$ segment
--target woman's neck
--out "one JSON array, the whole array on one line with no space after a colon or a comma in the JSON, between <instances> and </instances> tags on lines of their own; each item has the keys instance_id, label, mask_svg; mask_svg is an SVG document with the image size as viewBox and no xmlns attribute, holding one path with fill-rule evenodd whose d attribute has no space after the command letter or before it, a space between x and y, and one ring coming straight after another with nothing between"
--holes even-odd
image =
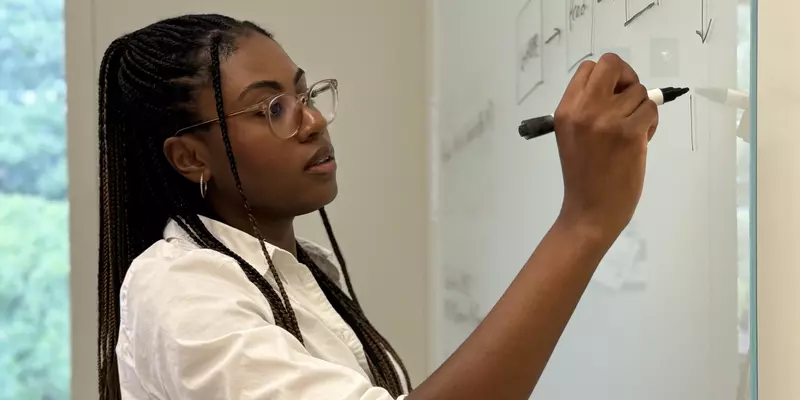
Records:
<instances>
[{"instance_id":1,"label":"woman's neck","mask_svg":"<svg viewBox=\"0 0 800 400\"><path fill-rule=\"evenodd\" d=\"M262 238L268 243L272 245L280 248L292 254L296 257L296 244L293 225L294 218L267 218L262 216L254 215ZM222 221L231 226L255 237L257 236L253 229L253 226L248 216L242 213L236 213L232 215L225 215L221 212L220 217Z\"/></svg>"}]
</instances>

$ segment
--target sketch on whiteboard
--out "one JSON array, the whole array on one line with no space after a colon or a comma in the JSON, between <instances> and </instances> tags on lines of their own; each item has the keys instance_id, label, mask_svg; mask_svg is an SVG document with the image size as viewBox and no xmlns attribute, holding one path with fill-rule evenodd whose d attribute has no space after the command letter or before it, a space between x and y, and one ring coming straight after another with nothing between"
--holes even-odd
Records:
<instances>
[{"instance_id":1,"label":"sketch on whiteboard","mask_svg":"<svg viewBox=\"0 0 800 400\"><path fill-rule=\"evenodd\" d=\"M543 36L543 0L528 0L518 15L516 21L517 66L516 70L517 84L517 103L522 103L537 87L543 83L543 45L545 40Z\"/></svg>"},{"instance_id":2,"label":"sketch on whiteboard","mask_svg":"<svg viewBox=\"0 0 800 400\"><path fill-rule=\"evenodd\" d=\"M636 223L632 221L622 234L621 237L636 251L633 255L633 261L623 278L623 288L644 288L647 282L647 241L638 230Z\"/></svg>"},{"instance_id":3,"label":"sketch on whiteboard","mask_svg":"<svg viewBox=\"0 0 800 400\"><path fill-rule=\"evenodd\" d=\"M457 324L468 324L471 326L477 326L482 320L484 316L480 314L480 306L474 295L475 289L474 277L466 271L449 268L444 268L444 315L447 320Z\"/></svg>"},{"instance_id":4,"label":"sketch on whiteboard","mask_svg":"<svg viewBox=\"0 0 800 400\"><path fill-rule=\"evenodd\" d=\"M581 61L593 55L594 39L594 0L566 0L567 10L567 27L566 31L567 47L567 62L569 71L573 70Z\"/></svg>"},{"instance_id":5,"label":"sketch on whiteboard","mask_svg":"<svg viewBox=\"0 0 800 400\"><path fill-rule=\"evenodd\" d=\"M697 30L696 33L700 38L702 43L705 44L707 40L712 27L713 22L713 18L708 15L708 4L707 0L700 0L701 10L701 26L700 30Z\"/></svg>"},{"instance_id":6,"label":"sketch on whiteboard","mask_svg":"<svg viewBox=\"0 0 800 400\"><path fill-rule=\"evenodd\" d=\"M615 290L628 287L643 287L646 283L646 252L647 248L645 239L638 234L636 227L632 222L623 232L600 263L592 279L593 281Z\"/></svg>"},{"instance_id":7,"label":"sketch on whiteboard","mask_svg":"<svg viewBox=\"0 0 800 400\"><path fill-rule=\"evenodd\" d=\"M559 28L553 28L553 32L551 34L544 42L545 44L549 44L553 42L556 38L560 38L561 36L562 30Z\"/></svg>"},{"instance_id":8,"label":"sketch on whiteboard","mask_svg":"<svg viewBox=\"0 0 800 400\"><path fill-rule=\"evenodd\" d=\"M624 26L628 26L633 22L652 9L660 4L660 0L626 0L625 5L625 21Z\"/></svg>"},{"instance_id":9,"label":"sketch on whiteboard","mask_svg":"<svg viewBox=\"0 0 800 400\"><path fill-rule=\"evenodd\" d=\"M690 126L689 126L691 145L691 151L695 153L697 146L697 135L696 131L697 121L696 102L693 95L690 93L689 100L689 104Z\"/></svg>"},{"instance_id":10,"label":"sketch on whiteboard","mask_svg":"<svg viewBox=\"0 0 800 400\"><path fill-rule=\"evenodd\" d=\"M440 136L440 159L443 164L448 162L471 143L483 136L493 129L494 119L494 103L490 99L485 106L472 121L468 124L467 128L456 132L454 135L446 137Z\"/></svg>"}]
</instances>

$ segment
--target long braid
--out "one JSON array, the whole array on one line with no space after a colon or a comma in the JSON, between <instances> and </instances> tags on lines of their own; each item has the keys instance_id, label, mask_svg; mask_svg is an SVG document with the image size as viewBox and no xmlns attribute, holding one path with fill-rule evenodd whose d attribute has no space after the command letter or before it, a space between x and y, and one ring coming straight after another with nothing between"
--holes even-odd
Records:
<instances>
[{"instance_id":1,"label":"long braid","mask_svg":"<svg viewBox=\"0 0 800 400\"><path fill-rule=\"evenodd\" d=\"M358 300L352 285L347 267L344 258L334 234L332 228L329 218L325 209L321 208L319 212L321 218L332 248L336 257L345 279L345 283L350 297L359 310L361 306Z\"/></svg>"},{"instance_id":2,"label":"long braid","mask_svg":"<svg viewBox=\"0 0 800 400\"><path fill-rule=\"evenodd\" d=\"M302 337L296 317L291 308L291 305L280 276L266 248L265 242L243 189L241 181L238 172L236 163L227 128L227 122L223 108L223 98L222 94L219 52L220 36L216 35L212 38L210 51L211 55L211 73L217 111L221 134L223 139L230 168L232 174L238 191L255 235L259 242L263 254L268 264L269 269L279 289L282 299L282 305L288 318L290 332L297 332L296 336L299 341L303 343Z\"/></svg>"},{"instance_id":3,"label":"long braid","mask_svg":"<svg viewBox=\"0 0 800 400\"><path fill-rule=\"evenodd\" d=\"M117 61L124 39L118 39L110 45L100 66L99 109L100 181L100 202L101 206L100 221L100 246L99 250L100 266L98 272L98 315L101 319L98 324L98 375L99 390L102 398L112 400L120 399L119 389L108 391L109 386L117 386L112 383L117 377L116 360L114 348L117 339L118 301L114 284L116 272L114 266L108 261L119 256L118 241L112 238L119 233L116 215L119 211L119 198L116 189L122 184L118 181L119 173L118 154L120 138L115 135L109 135L107 128L108 78L110 70Z\"/></svg>"},{"instance_id":4,"label":"long braid","mask_svg":"<svg viewBox=\"0 0 800 400\"><path fill-rule=\"evenodd\" d=\"M368 361L375 376L376 384L385 388L397 396L403 392L403 388L392 362L392 358L399 365L405 377L406 386L410 389L412 387L409 375L399 356L389 343L368 320L356 302L350 297L326 274L321 270L300 246L298 246L298 260L309 268L332 306L352 328L363 345ZM342 263L342 259L337 257L346 282L350 279L346 267ZM328 230L329 239L332 243L336 240L332 230ZM327 215L323 208L320 213L327 220Z\"/></svg>"},{"instance_id":5,"label":"long braid","mask_svg":"<svg viewBox=\"0 0 800 400\"><path fill-rule=\"evenodd\" d=\"M356 297L351 281L348 269L345 262L344 258L334 234L329 218L325 209L322 207L319 211L324 227L344 277L345 284L351 299L358 311L363 314L363 310L360 305ZM377 341L381 343L384 348L389 352L400 367L406 379L407 386L410 390L411 386L410 377L405 366L402 362L398 354L391 345L374 327L372 330L377 337Z\"/></svg>"},{"instance_id":6,"label":"long braid","mask_svg":"<svg viewBox=\"0 0 800 400\"><path fill-rule=\"evenodd\" d=\"M168 219L174 220L198 246L219 252L235 260L249 281L255 285L268 301L276 324L303 342L297 320L281 279L268 253L258 226L255 222L239 178L224 116L219 68L220 58L232 53L239 37L254 33L273 37L255 24L218 15L188 15L162 21L116 40L107 49L101 64L99 86L100 196L100 237L98 281L98 376L101 400L121 399L115 352L119 331L119 299L121 284L132 260L161 238ZM231 170L255 235L259 240L270 271L278 288L277 292L254 267L225 246L208 229L198 215L214 216L213 210L197 193L196 186L173 169L162 153L163 142L177 130L196 121L195 97L198 87L210 80L213 85L222 134ZM321 214L344 275L350 297L311 263L307 264L331 303L362 341L375 382L395 395L402 394L402 385L387 353L405 370L400 359L385 339L369 324L354 294L347 269L323 209Z\"/></svg>"}]
</instances>

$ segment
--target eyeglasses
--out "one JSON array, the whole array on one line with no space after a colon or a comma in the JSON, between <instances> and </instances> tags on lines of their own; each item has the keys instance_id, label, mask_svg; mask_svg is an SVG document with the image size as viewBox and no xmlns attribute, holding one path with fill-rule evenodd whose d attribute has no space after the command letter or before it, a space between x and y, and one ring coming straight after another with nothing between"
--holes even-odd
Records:
<instances>
[{"instance_id":1,"label":"eyeglasses","mask_svg":"<svg viewBox=\"0 0 800 400\"><path fill-rule=\"evenodd\" d=\"M273 133L279 138L288 139L297 134L303 121L303 106L319 113L329 125L335 120L338 104L338 81L334 79L326 79L314 83L307 91L296 94L283 93L269 97L247 108L225 115L226 118L249 113L258 113L264 116L267 120ZM178 136L199 127L213 123L218 122L219 117L180 129L174 135Z\"/></svg>"}]
</instances>

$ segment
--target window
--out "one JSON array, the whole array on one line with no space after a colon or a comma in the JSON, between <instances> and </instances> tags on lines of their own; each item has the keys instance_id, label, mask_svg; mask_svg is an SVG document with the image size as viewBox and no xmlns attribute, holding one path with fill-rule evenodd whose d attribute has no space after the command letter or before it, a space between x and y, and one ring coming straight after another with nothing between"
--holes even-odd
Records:
<instances>
[{"instance_id":1,"label":"window","mask_svg":"<svg viewBox=\"0 0 800 400\"><path fill-rule=\"evenodd\" d=\"M0 399L43 399L52 400L69 399L70 370L69 257L66 145L66 99L63 0L0 0Z\"/></svg>"}]
</instances>

